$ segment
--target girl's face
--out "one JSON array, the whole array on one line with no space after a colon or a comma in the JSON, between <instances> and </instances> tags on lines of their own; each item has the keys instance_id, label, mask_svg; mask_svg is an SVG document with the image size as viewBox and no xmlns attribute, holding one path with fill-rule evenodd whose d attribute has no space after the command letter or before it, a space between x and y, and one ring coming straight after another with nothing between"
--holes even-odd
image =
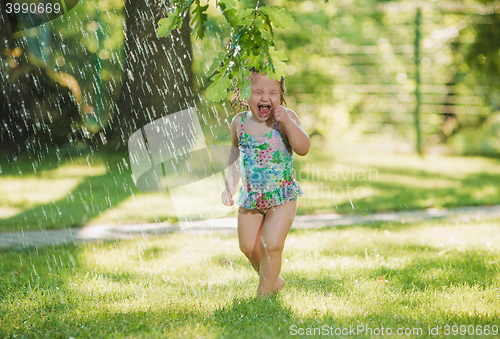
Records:
<instances>
[{"instance_id":1,"label":"girl's face","mask_svg":"<svg viewBox=\"0 0 500 339\"><path fill-rule=\"evenodd\" d=\"M254 117L261 122L264 122L274 115L274 110L280 103L280 82L276 80L268 79L265 74L258 74L251 81L251 94L248 101L249 107Z\"/></svg>"}]
</instances>

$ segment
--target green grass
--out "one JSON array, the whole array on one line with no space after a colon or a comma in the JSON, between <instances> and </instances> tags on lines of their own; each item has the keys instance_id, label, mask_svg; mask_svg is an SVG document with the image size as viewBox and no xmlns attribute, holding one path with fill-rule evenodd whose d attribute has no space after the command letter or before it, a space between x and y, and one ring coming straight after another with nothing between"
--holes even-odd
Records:
<instances>
[{"instance_id":1,"label":"green grass","mask_svg":"<svg viewBox=\"0 0 500 339\"><path fill-rule=\"evenodd\" d=\"M184 209L179 208L179 197L172 198L169 193L145 193L135 188L132 180L128 154L100 153L68 157L48 156L42 159L21 158L15 161L0 161L0 231L53 229L92 224L113 224L155 222L172 223L193 211L193 202L205 212L224 207L219 201L219 193L212 189L186 188L187 198ZM325 151L313 150L305 157L295 156L295 175L305 193L298 201L298 214L320 214L324 213L363 214L386 211L496 204L500 204L500 191L496 183L500 182L500 159L477 157L426 156L422 158L412 154L331 154ZM227 215L235 217L237 212L234 207ZM207 199L206 192L212 192L213 197ZM207 206L207 200L216 205Z\"/></svg>"},{"instance_id":2,"label":"green grass","mask_svg":"<svg viewBox=\"0 0 500 339\"><path fill-rule=\"evenodd\" d=\"M291 338L291 329L320 327L347 328L362 325L366 328L422 328L423 337L428 337L429 328L438 327L441 335L445 325L500 326L500 219L456 223L438 221L427 223L403 224L396 223L312 230L292 230L287 239L283 256L282 275L287 282L285 289L276 297L266 300L255 300L257 277L238 248L236 234L173 234L164 237L60 247L49 247L20 251L0 250L0 336L8 338L36 337L45 338L59 337L92 338L122 337L205 338Z\"/></svg>"}]
</instances>

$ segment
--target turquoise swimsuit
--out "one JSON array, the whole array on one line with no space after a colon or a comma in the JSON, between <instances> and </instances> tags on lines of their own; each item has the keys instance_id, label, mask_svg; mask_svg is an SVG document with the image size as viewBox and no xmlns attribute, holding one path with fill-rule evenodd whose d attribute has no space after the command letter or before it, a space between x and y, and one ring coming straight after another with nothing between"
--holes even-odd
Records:
<instances>
[{"instance_id":1,"label":"turquoise swimsuit","mask_svg":"<svg viewBox=\"0 0 500 339\"><path fill-rule=\"evenodd\" d=\"M303 192L293 177L293 167L292 152L288 142L281 134L278 129L278 122L276 122L274 129L262 137L255 137L248 134L244 131L244 119L245 113L242 118L241 127L239 138L240 162L242 184L239 196L236 202L239 206L248 209L267 209L296 199L303 194Z\"/></svg>"}]
</instances>

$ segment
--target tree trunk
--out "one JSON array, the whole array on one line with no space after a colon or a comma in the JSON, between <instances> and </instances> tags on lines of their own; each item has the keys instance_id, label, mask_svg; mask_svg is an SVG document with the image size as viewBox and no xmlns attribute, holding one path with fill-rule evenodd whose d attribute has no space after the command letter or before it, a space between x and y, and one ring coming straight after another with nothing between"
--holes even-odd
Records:
<instances>
[{"instance_id":1,"label":"tree trunk","mask_svg":"<svg viewBox=\"0 0 500 339\"><path fill-rule=\"evenodd\" d=\"M126 0L125 7L126 20L124 77L122 82L121 93L117 102L115 113L106 134L116 148L121 148L127 145L128 138L135 131L161 117L193 106L194 97L192 89L191 48L189 18L185 18L181 30L174 30L168 38L158 38L156 31L159 19L166 17L168 13L168 8L166 4L151 0Z\"/></svg>"}]
</instances>

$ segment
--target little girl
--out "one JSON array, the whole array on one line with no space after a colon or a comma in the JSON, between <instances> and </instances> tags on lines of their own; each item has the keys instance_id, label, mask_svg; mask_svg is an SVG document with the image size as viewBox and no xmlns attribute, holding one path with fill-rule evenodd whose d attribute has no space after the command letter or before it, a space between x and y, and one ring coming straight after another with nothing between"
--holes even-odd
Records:
<instances>
[{"instance_id":1,"label":"little girl","mask_svg":"<svg viewBox=\"0 0 500 339\"><path fill-rule=\"evenodd\" d=\"M286 89L283 77L280 81L267 78L266 74L260 74L256 71L252 71L249 77L251 90L251 95L247 102L240 99L239 90L236 91L233 102L245 106L248 110L235 116L231 124L232 146L229 158L229 169L226 187L222 194L222 202L229 207L234 204L233 197L241 172L242 186L236 204L240 206L238 216L238 233L240 249L248 258L259 276L259 285L257 291L257 296L269 295L280 291L286 283L279 275L281 267L281 260L285 239L295 218L297 199L303 192L293 177L292 151L302 156L308 153L310 145L310 138L304 130L296 113L282 106ZM241 156L240 161L236 160Z\"/></svg>"}]
</instances>

